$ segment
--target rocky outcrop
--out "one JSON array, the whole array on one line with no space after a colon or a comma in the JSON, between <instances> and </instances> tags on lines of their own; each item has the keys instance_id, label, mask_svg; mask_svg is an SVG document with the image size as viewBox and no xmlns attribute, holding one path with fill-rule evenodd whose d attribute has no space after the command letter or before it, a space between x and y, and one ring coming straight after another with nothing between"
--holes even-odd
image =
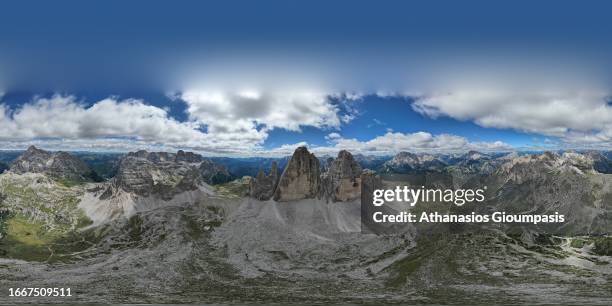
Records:
<instances>
[{"instance_id":1,"label":"rocky outcrop","mask_svg":"<svg viewBox=\"0 0 612 306\"><path fill-rule=\"evenodd\" d=\"M572 152L561 153L545 152L541 154L524 155L505 162L494 174L487 178L486 182L494 195L489 203L495 210L510 213L536 212L540 214L552 214L557 213L565 215L564 223L537 225L551 233L576 235L589 234L609 234L612 228L612 224L609 220L612 213L612 207L608 204L612 198L612 179L609 175L599 173L593 169L593 160L586 155Z\"/></svg>"},{"instance_id":2,"label":"rocky outcrop","mask_svg":"<svg viewBox=\"0 0 612 306\"><path fill-rule=\"evenodd\" d=\"M430 171L440 171L446 167L446 164L434 156L433 155L425 154L418 155L410 152L400 152L391 159L383 164L381 168L381 173L402 173L400 174L414 173Z\"/></svg>"},{"instance_id":3,"label":"rocky outcrop","mask_svg":"<svg viewBox=\"0 0 612 306\"><path fill-rule=\"evenodd\" d=\"M73 156L66 152L50 152L36 148L35 146L31 146L11 164L10 170L14 173L20 174L29 173L43 173L48 175L53 178L73 181L77 182L82 181L91 181L95 176L93 172L80 158Z\"/></svg>"},{"instance_id":4,"label":"rocky outcrop","mask_svg":"<svg viewBox=\"0 0 612 306\"><path fill-rule=\"evenodd\" d=\"M277 161L273 161L270 172L267 176L262 169L260 170L255 178L251 180L250 185L250 196L259 200L269 200L274 194L277 185L279 180Z\"/></svg>"},{"instance_id":5,"label":"rocky outcrop","mask_svg":"<svg viewBox=\"0 0 612 306\"><path fill-rule=\"evenodd\" d=\"M372 197L374 190L378 189L382 189L384 186L381 177L374 171L367 169L362 172L360 179L362 183L362 193L361 197L364 202L368 203L372 203Z\"/></svg>"},{"instance_id":6,"label":"rocky outcrop","mask_svg":"<svg viewBox=\"0 0 612 306\"><path fill-rule=\"evenodd\" d=\"M212 161L208 159L203 159L200 164L199 169L201 175L203 179L206 183L215 185L216 184L220 184L228 182L232 180L232 176L224 166L217 164Z\"/></svg>"},{"instance_id":7,"label":"rocky outcrop","mask_svg":"<svg viewBox=\"0 0 612 306\"><path fill-rule=\"evenodd\" d=\"M318 159L304 147L299 147L294 153L284 170L274 194L274 200L279 201L289 201L315 197L318 195L320 186L320 164Z\"/></svg>"},{"instance_id":8,"label":"rocky outcrop","mask_svg":"<svg viewBox=\"0 0 612 306\"><path fill-rule=\"evenodd\" d=\"M590 151L585 153L585 157L586 156L592 160L592 162L594 170L600 173L608 174L612 174L612 161L599 151Z\"/></svg>"},{"instance_id":9,"label":"rocky outcrop","mask_svg":"<svg viewBox=\"0 0 612 306\"><path fill-rule=\"evenodd\" d=\"M155 195L164 199L171 199L174 195L186 191L195 190L205 183L210 184L229 181L230 175L225 168L210 161L197 154L180 151L176 154L164 152L149 152L142 150L135 152L130 152L121 160L117 175L113 178L111 188L101 196L106 197L113 195L112 189L119 189L142 196Z\"/></svg>"},{"instance_id":10,"label":"rocky outcrop","mask_svg":"<svg viewBox=\"0 0 612 306\"><path fill-rule=\"evenodd\" d=\"M323 196L334 201L349 201L359 198L361 186L361 178L362 168L348 151L343 150L338 153L337 158L330 162L329 170L322 177L321 182L321 192Z\"/></svg>"},{"instance_id":11,"label":"rocky outcrop","mask_svg":"<svg viewBox=\"0 0 612 306\"><path fill-rule=\"evenodd\" d=\"M373 195L375 190L385 188L381 177L371 170L367 169L362 172L360 177L361 185L361 196L360 194L361 202L360 208L361 220L361 229L362 233L375 233L380 234L386 231L384 224L376 224L373 217L374 213L379 212L392 213L387 206L381 206L379 207L372 205L373 201Z\"/></svg>"},{"instance_id":12,"label":"rocky outcrop","mask_svg":"<svg viewBox=\"0 0 612 306\"><path fill-rule=\"evenodd\" d=\"M349 152L345 150L340 151L336 159L328 158L325 167L321 167L319 160L304 147L299 147L294 153L287 165L281 177L279 179L276 161L272 165L272 169L267 176L263 170L258 171L257 176L251 180L249 196L259 200L268 200L272 198L277 201L290 201L316 197L334 201L351 201L359 198L361 186L361 176L362 168ZM321 169L326 171L321 175Z\"/></svg>"},{"instance_id":13,"label":"rocky outcrop","mask_svg":"<svg viewBox=\"0 0 612 306\"><path fill-rule=\"evenodd\" d=\"M578 174L595 173L594 164L593 160L586 155L570 152L559 154L551 152L545 152L541 154L524 155L507 161L502 164L497 174L509 180L519 183L531 178L538 177L543 178L548 177L550 173L566 174L571 173Z\"/></svg>"}]
</instances>

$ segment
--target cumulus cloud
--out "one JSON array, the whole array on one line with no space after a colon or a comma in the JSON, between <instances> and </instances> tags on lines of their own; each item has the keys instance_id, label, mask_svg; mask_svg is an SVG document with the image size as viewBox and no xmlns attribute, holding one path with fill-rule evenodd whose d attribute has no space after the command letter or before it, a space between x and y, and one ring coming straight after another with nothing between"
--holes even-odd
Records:
<instances>
[{"instance_id":1,"label":"cumulus cloud","mask_svg":"<svg viewBox=\"0 0 612 306\"><path fill-rule=\"evenodd\" d=\"M120 101L113 99L104 99L88 107L77 102L74 97L56 96L50 98L40 98L31 103L27 103L13 112L3 105L0 109L0 139L9 140L40 138L66 138L71 139L105 137L133 137L140 140L151 141L161 141L173 143L188 141L201 136L192 125L178 122L170 118L165 110L154 106L146 105L142 101L133 99Z\"/></svg>"},{"instance_id":2,"label":"cumulus cloud","mask_svg":"<svg viewBox=\"0 0 612 306\"><path fill-rule=\"evenodd\" d=\"M182 123L170 118L165 110L154 106L146 105L142 101L132 99L120 101L111 98L102 100L88 107L76 101L74 97L68 96L55 96L51 98L40 98L31 103L26 103L14 111L9 110L6 105L0 106L0 139L7 140L12 140L36 138L66 138L70 139L104 137L134 137L141 140L153 140L171 142L171 143L187 141L202 136L195 131L193 125Z\"/></svg>"},{"instance_id":3,"label":"cumulus cloud","mask_svg":"<svg viewBox=\"0 0 612 306\"><path fill-rule=\"evenodd\" d=\"M465 138L457 135L445 134L433 135L427 132L403 133L395 132L397 133L389 132L385 134L366 141L361 141L353 138L349 139L341 137L338 133L331 133L325 137L330 142L330 146L321 146L309 145L309 149L313 152L320 155L334 155L341 150L347 150L355 154L374 155L388 155L395 154L402 151L417 152L429 152L444 153L465 152L471 150L486 152L514 151L513 147L501 141L489 142L470 142ZM280 156L292 154L296 147L307 144L303 142L295 144L285 145L263 152L259 152L260 154Z\"/></svg>"},{"instance_id":4,"label":"cumulus cloud","mask_svg":"<svg viewBox=\"0 0 612 306\"><path fill-rule=\"evenodd\" d=\"M457 135L445 134L433 135L427 132L403 133L395 132L387 132L386 134L374 138L368 141L359 141L355 139L339 139L335 140L335 148L344 149L365 153L369 152L375 154L394 153L402 151L419 151L442 152L451 152L472 150L493 151L499 151L512 150L511 146L500 141L492 142L470 142L465 138Z\"/></svg>"},{"instance_id":5,"label":"cumulus cloud","mask_svg":"<svg viewBox=\"0 0 612 306\"><path fill-rule=\"evenodd\" d=\"M558 137L568 142L598 142L603 143L612 141L612 107L609 94L605 92L564 92L560 93L544 92L526 93L520 92L476 90L459 90L447 94L435 95L428 95L418 98L412 105L413 110L430 117L448 116L455 119L474 122L480 126L505 129L512 129L520 131Z\"/></svg>"},{"instance_id":6,"label":"cumulus cloud","mask_svg":"<svg viewBox=\"0 0 612 306\"><path fill-rule=\"evenodd\" d=\"M319 128L338 128L341 123L338 113L338 108L328 100L328 94L303 92L293 93L262 93L254 91L246 91L238 93L230 93L199 91L187 91L181 95L181 99L188 104L188 112L191 118L207 125L211 131L219 129L223 131L238 131L242 132L251 131L261 124L266 129L280 128L292 131L300 131L302 126L311 126Z\"/></svg>"},{"instance_id":7,"label":"cumulus cloud","mask_svg":"<svg viewBox=\"0 0 612 306\"><path fill-rule=\"evenodd\" d=\"M335 132L333 132L325 136L325 139L329 141L333 141L342 138L340 134Z\"/></svg>"},{"instance_id":8,"label":"cumulus cloud","mask_svg":"<svg viewBox=\"0 0 612 306\"><path fill-rule=\"evenodd\" d=\"M38 98L13 110L4 104L0 104L0 138L5 148L17 147L21 144L45 143L52 147L63 145L65 149L72 148L114 150L123 150L138 147L155 147L190 148L222 153L237 151L239 147L248 150L257 147L265 137L260 135L215 133L204 133L199 122L180 122L170 117L167 110L147 104L140 100L130 99L121 101L111 98L99 101L90 106L81 103L71 96L61 96L57 95L50 98Z\"/></svg>"},{"instance_id":9,"label":"cumulus cloud","mask_svg":"<svg viewBox=\"0 0 612 306\"><path fill-rule=\"evenodd\" d=\"M186 103L189 120L181 122L171 117L166 109L150 105L141 100L134 99L118 100L110 97L87 106L72 96L55 95L49 98L38 97L15 108L0 103L0 141L4 149L21 148L30 144L38 144L48 148L69 149L113 150L122 151L143 148L157 148L171 150L182 148L213 154L225 154L246 155L260 150L270 131L278 128L296 132L307 126L323 129L338 129L341 124L338 107L324 94L301 93L295 94L263 94L256 92L244 92L233 94L188 92L174 96L176 103Z\"/></svg>"}]
</instances>

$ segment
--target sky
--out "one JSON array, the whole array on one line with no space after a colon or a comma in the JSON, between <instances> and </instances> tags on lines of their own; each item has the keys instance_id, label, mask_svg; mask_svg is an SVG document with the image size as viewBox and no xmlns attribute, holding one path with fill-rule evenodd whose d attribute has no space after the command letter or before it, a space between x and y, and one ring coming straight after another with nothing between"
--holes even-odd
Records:
<instances>
[{"instance_id":1,"label":"sky","mask_svg":"<svg viewBox=\"0 0 612 306\"><path fill-rule=\"evenodd\" d=\"M5 1L0 26L0 149L23 149L32 144L51 150L126 151L141 149L169 151L183 149L213 156L283 156L291 153L298 145L307 145L314 153L332 154L342 149L364 154L392 154L400 151L427 152L499 151L581 149L612 150L612 20L608 17L612 4L606 1L573 2L557 1L509 1L426 1L86 1Z\"/></svg>"}]
</instances>

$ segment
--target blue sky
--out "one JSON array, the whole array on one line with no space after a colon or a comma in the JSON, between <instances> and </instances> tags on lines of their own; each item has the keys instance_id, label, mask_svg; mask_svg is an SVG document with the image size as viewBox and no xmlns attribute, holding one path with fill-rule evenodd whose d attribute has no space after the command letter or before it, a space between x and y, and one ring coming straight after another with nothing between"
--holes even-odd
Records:
<instances>
[{"instance_id":1,"label":"blue sky","mask_svg":"<svg viewBox=\"0 0 612 306\"><path fill-rule=\"evenodd\" d=\"M545 149L610 149L612 145L612 116L610 72L612 67L612 22L608 16L612 5L605 1L578 2L552 1L494 3L490 1L311 1L307 2L287 1L61 1L49 2L17 1L3 3L6 14L0 20L0 149L15 149L34 144L51 149L105 150L123 151L141 148L165 150L188 149L211 155L285 155L301 143L320 153L332 153L342 148L366 154L388 154L400 151L455 151L476 150L499 151Z\"/></svg>"}]
</instances>

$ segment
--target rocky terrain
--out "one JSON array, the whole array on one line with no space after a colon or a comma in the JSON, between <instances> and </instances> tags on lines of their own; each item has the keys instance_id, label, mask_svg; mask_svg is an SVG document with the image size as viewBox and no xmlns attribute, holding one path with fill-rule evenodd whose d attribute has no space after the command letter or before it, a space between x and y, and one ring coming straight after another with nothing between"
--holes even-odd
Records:
<instances>
[{"instance_id":1,"label":"rocky terrain","mask_svg":"<svg viewBox=\"0 0 612 306\"><path fill-rule=\"evenodd\" d=\"M345 150L341 150L336 158L331 161L328 171L322 175L321 183L322 181L321 192L322 196L333 201L350 201L359 198L361 193L361 180L362 168L358 162L353 158L352 154Z\"/></svg>"},{"instance_id":2,"label":"rocky terrain","mask_svg":"<svg viewBox=\"0 0 612 306\"><path fill-rule=\"evenodd\" d=\"M273 196L279 181L279 177L277 163L273 162L271 166L271 170L267 176L261 168L256 177L251 180L249 185L250 189L250 196L259 200L269 200Z\"/></svg>"},{"instance_id":3,"label":"rocky terrain","mask_svg":"<svg viewBox=\"0 0 612 306\"><path fill-rule=\"evenodd\" d=\"M76 182L91 181L96 179L96 175L81 159L77 158L66 152L50 152L39 149L31 145L24 153L11 163L10 171L17 174L32 173L43 173L57 179L65 180L69 182Z\"/></svg>"},{"instance_id":4,"label":"rocky terrain","mask_svg":"<svg viewBox=\"0 0 612 306\"><path fill-rule=\"evenodd\" d=\"M294 153L281 175L279 176L276 162L273 162L268 176L261 169L256 176L250 182L250 196L259 200L268 200L272 198L276 201L282 202L316 198L334 201L350 201L359 198L361 190L360 177L362 172L362 168L349 151L341 150L336 158L328 158L326 165L322 167L318 158L304 147L299 147Z\"/></svg>"},{"instance_id":5,"label":"rocky terrain","mask_svg":"<svg viewBox=\"0 0 612 306\"><path fill-rule=\"evenodd\" d=\"M275 189L274 196L274 201L288 201L299 200L307 198L314 198L318 195L320 188L320 163L318 159L304 147L299 147L295 152L285 168Z\"/></svg>"},{"instance_id":6,"label":"rocky terrain","mask_svg":"<svg viewBox=\"0 0 612 306\"><path fill-rule=\"evenodd\" d=\"M87 213L95 224L103 223L111 219L134 215L136 212L151 210L166 206L184 205L199 201L199 199L214 194L214 189L211 184L228 182L231 176L225 168L197 154L190 152L179 151L175 153L159 152L149 152L142 150L135 152L130 152L120 160L117 173L110 181L90 188L81 201L79 207Z\"/></svg>"},{"instance_id":7,"label":"rocky terrain","mask_svg":"<svg viewBox=\"0 0 612 306\"><path fill-rule=\"evenodd\" d=\"M380 170L381 173L405 173L429 171L442 171L447 165L435 156L428 154L422 154L418 155L410 152L400 152L391 159L383 164Z\"/></svg>"},{"instance_id":8,"label":"rocky terrain","mask_svg":"<svg viewBox=\"0 0 612 306\"><path fill-rule=\"evenodd\" d=\"M515 158L502 164L491 180L493 186L499 186L494 203L495 209L516 213L535 212L543 214L558 212L567 215L567 221L559 228L548 228L548 230L571 235L586 234L606 234L612 232L612 223L610 217L612 213L612 175L598 172L594 167L594 161L587 155L566 152L562 154L546 153L539 155L529 155Z\"/></svg>"},{"instance_id":9,"label":"rocky terrain","mask_svg":"<svg viewBox=\"0 0 612 306\"><path fill-rule=\"evenodd\" d=\"M266 161L257 175L229 181L231 174L217 163L193 153L133 152L118 158L116 175L104 182L82 181L78 184L65 184L63 173L76 173L78 161L57 163L66 166L49 170L56 157L67 160L78 158L37 152L35 148L18 159L24 171L9 171L0 175L0 287L38 286L79 288L71 303L236 303L430 303L434 304L525 303L611 304L612 300L612 239L608 236L612 230L612 174L607 173L608 156L596 152L573 152L530 154L486 154L475 152L453 155L401 153L390 159L355 156L345 150L323 162L303 147L297 149L281 172L278 164ZM509 227L494 225L405 225L380 229L360 221L369 206L361 205L375 189L406 182L417 185L465 188L487 186L487 201L480 206L457 208L447 205L432 205L431 210L450 212L505 210L514 213L546 213L557 211L571 216L566 224L556 227ZM8 298L9 303L54 301ZM360 161L382 166L368 171Z\"/></svg>"},{"instance_id":10,"label":"rocky terrain","mask_svg":"<svg viewBox=\"0 0 612 306\"><path fill-rule=\"evenodd\" d=\"M113 189L121 190L141 196L155 195L167 200L171 199L175 195L183 192L197 189L201 184L211 184L215 182L227 182L231 176L223 167L204 159L200 155L189 152L179 151L175 154L163 152L149 152L142 150L135 152L131 152L121 159L116 176L111 181L111 185L103 197L111 196Z\"/></svg>"}]
</instances>

